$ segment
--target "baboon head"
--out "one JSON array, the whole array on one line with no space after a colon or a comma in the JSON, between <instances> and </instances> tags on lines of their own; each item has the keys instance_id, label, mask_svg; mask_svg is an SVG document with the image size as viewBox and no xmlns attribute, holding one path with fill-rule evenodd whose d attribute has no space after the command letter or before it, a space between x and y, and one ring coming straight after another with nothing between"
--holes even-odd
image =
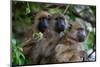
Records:
<instances>
[{"instance_id":1,"label":"baboon head","mask_svg":"<svg viewBox=\"0 0 100 67\"><path fill-rule=\"evenodd\" d=\"M75 22L70 25L70 29L68 35L68 36L74 40L76 40L78 42L83 42L85 40L86 34L84 28L85 27L81 24L83 23Z\"/></svg>"},{"instance_id":2,"label":"baboon head","mask_svg":"<svg viewBox=\"0 0 100 67\"><path fill-rule=\"evenodd\" d=\"M46 11L41 11L37 13L34 19L34 23L33 26L35 30L35 32L38 31L43 33L48 27L48 21L49 13Z\"/></svg>"},{"instance_id":3,"label":"baboon head","mask_svg":"<svg viewBox=\"0 0 100 67\"><path fill-rule=\"evenodd\" d=\"M60 33L64 31L66 29L68 29L69 25L67 21L66 23L66 19L64 15L63 14L59 14L57 15L53 15L50 20L49 23L49 28L59 34Z\"/></svg>"}]
</instances>

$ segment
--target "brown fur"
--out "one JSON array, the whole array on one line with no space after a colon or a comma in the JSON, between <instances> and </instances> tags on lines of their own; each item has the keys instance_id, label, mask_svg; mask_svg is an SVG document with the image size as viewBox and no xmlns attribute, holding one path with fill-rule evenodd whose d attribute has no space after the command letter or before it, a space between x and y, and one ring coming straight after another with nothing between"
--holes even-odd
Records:
<instances>
[{"instance_id":1,"label":"brown fur","mask_svg":"<svg viewBox=\"0 0 100 67\"><path fill-rule=\"evenodd\" d=\"M23 48L25 53L23 53L27 56L28 56L29 59L31 64L42 64L53 63L68 62L73 62L82 61L81 56L82 55L81 52L82 51L81 48L81 43L77 41L77 38L75 33L76 33L77 28L81 27L83 26L79 23L72 23L72 27L71 28L65 36L66 37L63 37L60 41L60 36L55 32L54 27L51 26L55 24L54 23L52 23L56 21L52 20L54 21L49 24L52 24L48 27L51 27L43 33L44 35L42 36L44 36L42 40L36 43L33 42L32 44L31 41L32 43L31 39L32 40L31 37L33 36L30 36L29 40L30 39L27 43L27 46L26 44ZM39 20L38 20L39 18L44 16L48 17L49 14L46 12L40 11L42 12L37 13L35 18L33 27L31 28L32 30L32 35L34 31L35 32L40 32L37 29L37 25ZM31 43L31 47L29 44L29 43ZM32 45L35 45L34 48Z\"/></svg>"},{"instance_id":2,"label":"brown fur","mask_svg":"<svg viewBox=\"0 0 100 67\"><path fill-rule=\"evenodd\" d=\"M33 51L32 56L31 63L34 64L40 64L53 63L55 62L54 59L51 58L55 55L51 56L54 50L53 50L55 47L54 43L59 39L59 36L56 36L54 31L49 30L43 34L48 36L44 36L44 38L38 43L37 44L33 50L31 51Z\"/></svg>"},{"instance_id":3,"label":"brown fur","mask_svg":"<svg viewBox=\"0 0 100 67\"><path fill-rule=\"evenodd\" d=\"M26 31L24 40L21 46L22 46L24 55L28 58L29 58L29 60L32 55L32 49L35 47L36 43L34 40L33 35L32 37L33 33L38 33L40 31L37 29L38 21L39 23L39 18L46 17L48 17L49 13L46 11L42 11L38 12L35 16L34 23L32 26L33 27L31 27Z\"/></svg>"},{"instance_id":4,"label":"brown fur","mask_svg":"<svg viewBox=\"0 0 100 67\"><path fill-rule=\"evenodd\" d=\"M56 53L56 58L58 62L75 62L82 61L81 54L82 56L81 51L82 51L81 48L81 43L77 41L77 36L76 35L78 34L75 34L78 28L82 27L82 25L80 23L76 22L74 23L73 23L71 28L65 36L56 47L55 49Z\"/></svg>"}]
</instances>

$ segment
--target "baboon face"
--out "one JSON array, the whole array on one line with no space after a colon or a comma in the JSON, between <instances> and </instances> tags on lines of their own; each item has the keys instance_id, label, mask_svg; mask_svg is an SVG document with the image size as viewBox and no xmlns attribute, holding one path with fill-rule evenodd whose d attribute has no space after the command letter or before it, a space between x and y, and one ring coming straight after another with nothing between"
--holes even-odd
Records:
<instances>
[{"instance_id":1,"label":"baboon face","mask_svg":"<svg viewBox=\"0 0 100 67\"><path fill-rule=\"evenodd\" d=\"M48 18L46 17L41 17L39 20L38 26L37 27L39 31L44 32L48 27Z\"/></svg>"},{"instance_id":2,"label":"baboon face","mask_svg":"<svg viewBox=\"0 0 100 67\"><path fill-rule=\"evenodd\" d=\"M71 36L69 37L77 41L78 42L83 42L85 40L86 34L84 28L82 24L78 22L76 22L72 24L71 27L69 34L67 35Z\"/></svg>"},{"instance_id":3,"label":"baboon face","mask_svg":"<svg viewBox=\"0 0 100 67\"><path fill-rule=\"evenodd\" d=\"M65 30L65 24L66 26L65 21L66 20L62 17L57 17L56 20L56 27L55 28L57 32L61 32Z\"/></svg>"},{"instance_id":4,"label":"baboon face","mask_svg":"<svg viewBox=\"0 0 100 67\"><path fill-rule=\"evenodd\" d=\"M56 15L58 16L53 16L53 17L49 23L51 25L49 25L51 29L58 33L62 32L69 27L69 25L65 20L65 16L63 15Z\"/></svg>"},{"instance_id":5,"label":"baboon face","mask_svg":"<svg viewBox=\"0 0 100 67\"><path fill-rule=\"evenodd\" d=\"M85 32L83 28L78 28L77 30L77 34L78 40L79 42L83 42L85 39Z\"/></svg>"},{"instance_id":6,"label":"baboon face","mask_svg":"<svg viewBox=\"0 0 100 67\"><path fill-rule=\"evenodd\" d=\"M43 33L43 31L44 33L47 28L48 30L48 18L50 14L46 11L41 11L37 13L34 20L34 26L37 31L38 29L38 31Z\"/></svg>"}]
</instances>

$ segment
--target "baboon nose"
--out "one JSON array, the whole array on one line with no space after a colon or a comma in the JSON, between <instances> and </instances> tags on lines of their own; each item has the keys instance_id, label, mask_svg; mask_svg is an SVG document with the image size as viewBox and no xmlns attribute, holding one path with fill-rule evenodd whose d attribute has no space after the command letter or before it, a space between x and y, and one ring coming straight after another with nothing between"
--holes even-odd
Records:
<instances>
[{"instance_id":1,"label":"baboon nose","mask_svg":"<svg viewBox=\"0 0 100 67\"><path fill-rule=\"evenodd\" d=\"M83 42L85 39L85 34L84 36L83 32L78 32L77 34L78 40L79 42Z\"/></svg>"},{"instance_id":2,"label":"baboon nose","mask_svg":"<svg viewBox=\"0 0 100 67\"><path fill-rule=\"evenodd\" d=\"M64 31L65 28L64 25L61 25L59 28L60 31Z\"/></svg>"},{"instance_id":3,"label":"baboon nose","mask_svg":"<svg viewBox=\"0 0 100 67\"><path fill-rule=\"evenodd\" d=\"M78 37L78 41L81 42L85 41L85 36L83 35L79 36Z\"/></svg>"}]
</instances>

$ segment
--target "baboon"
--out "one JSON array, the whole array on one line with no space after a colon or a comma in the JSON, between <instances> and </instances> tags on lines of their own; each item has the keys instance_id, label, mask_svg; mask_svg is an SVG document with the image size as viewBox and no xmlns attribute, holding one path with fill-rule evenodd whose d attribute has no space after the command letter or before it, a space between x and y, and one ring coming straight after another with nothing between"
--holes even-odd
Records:
<instances>
[{"instance_id":1,"label":"baboon","mask_svg":"<svg viewBox=\"0 0 100 67\"><path fill-rule=\"evenodd\" d=\"M84 42L86 36L84 28L85 27L81 24L83 23L75 22L73 23L72 23L70 28L63 38L56 47L55 49L56 55L55 53L55 57L57 61L57 63L64 62L75 62L82 61L82 58L81 57L85 55L85 50L84 52L81 48L81 43Z\"/></svg>"},{"instance_id":2,"label":"baboon","mask_svg":"<svg viewBox=\"0 0 100 67\"><path fill-rule=\"evenodd\" d=\"M40 31L43 35L43 31L44 33L48 28L48 19L49 13L46 11L41 11L37 13L34 18L34 23L33 23L31 28L27 31L26 30L24 41L21 46L22 46L24 55L29 58L30 58L30 57L32 54L31 55L32 51L32 50L35 46L38 39L36 40L33 36L34 33L39 33Z\"/></svg>"}]
</instances>

